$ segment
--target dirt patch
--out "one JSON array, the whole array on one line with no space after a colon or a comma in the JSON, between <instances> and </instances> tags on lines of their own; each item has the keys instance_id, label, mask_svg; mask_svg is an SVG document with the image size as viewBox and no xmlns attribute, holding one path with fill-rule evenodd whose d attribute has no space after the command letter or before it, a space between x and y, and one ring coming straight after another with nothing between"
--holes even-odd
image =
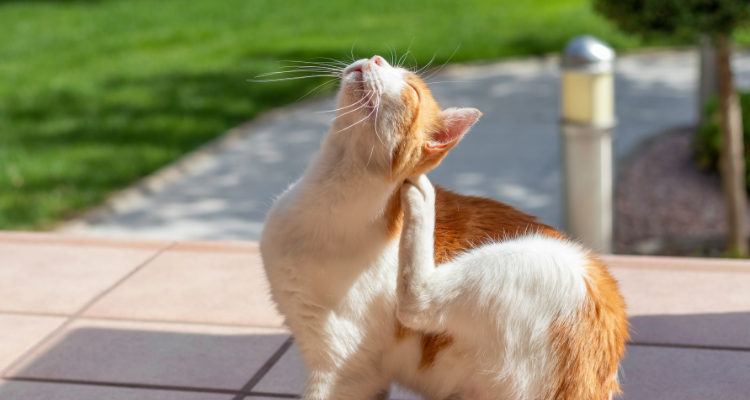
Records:
<instances>
[{"instance_id":1,"label":"dirt patch","mask_svg":"<svg viewBox=\"0 0 750 400\"><path fill-rule=\"evenodd\" d=\"M724 249L724 235L726 228L726 215L719 174L701 170L693 160L691 142L694 131L690 129L678 129L659 136L637 149L631 157L622 164L615 195L615 249L616 253L707 256L720 256ZM750 223L750 206L747 219Z\"/></svg>"}]
</instances>

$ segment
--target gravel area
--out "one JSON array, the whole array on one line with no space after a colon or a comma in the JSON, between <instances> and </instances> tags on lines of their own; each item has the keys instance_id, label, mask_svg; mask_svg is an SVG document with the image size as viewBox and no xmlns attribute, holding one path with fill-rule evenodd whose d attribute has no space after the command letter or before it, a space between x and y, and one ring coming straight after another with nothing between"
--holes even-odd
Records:
<instances>
[{"instance_id":1,"label":"gravel area","mask_svg":"<svg viewBox=\"0 0 750 400\"><path fill-rule=\"evenodd\" d=\"M726 227L725 210L719 174L701 170L692 159L691 141L694 129L678 129L657 136L633 151L633 156L622 165L615 196L615 248L618 253L709 256L721 256L724 247L723 238ZM747 218L750 224L750 211Z\"/></svg>"}]
</instances>

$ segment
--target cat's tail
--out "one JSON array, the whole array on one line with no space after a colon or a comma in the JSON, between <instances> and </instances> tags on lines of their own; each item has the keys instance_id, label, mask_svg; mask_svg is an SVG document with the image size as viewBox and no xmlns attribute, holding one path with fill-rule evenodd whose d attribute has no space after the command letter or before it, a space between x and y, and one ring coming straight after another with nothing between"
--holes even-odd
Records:
<instances>
[{"instance_id":1,"label":"cat's tail","mask_svg":"<svg viewBox=\"0 0 750 400\"><path fill-rule=\"evenodd\" d=\"M618 365L625 352L625 343L628 338L628 325L624 300L620 294L615 279L610 275L602 261L593 255L589 255L585 266L586 296L579 308L573 315L557 319L551 327L552 348L558 362L558 379L549 398L557 400L609 400L621 392L618 381Z\"/></svg>"}]
</instances>

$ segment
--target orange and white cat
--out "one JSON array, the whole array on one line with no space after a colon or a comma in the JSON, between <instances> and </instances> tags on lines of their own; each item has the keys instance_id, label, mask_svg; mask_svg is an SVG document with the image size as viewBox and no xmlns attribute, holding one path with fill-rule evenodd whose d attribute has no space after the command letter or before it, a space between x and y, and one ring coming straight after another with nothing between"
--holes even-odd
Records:
<instances>
[{"instance_id":1,"label":"orange and white cat","mask_svg":"<svg viewBox=\"0 0 750 400\"><path fill-rule=\"evenodd\" d=\"M460 195L432 185L424 174L436 166L482 114L476 109L441 109L420 77L377 56L354 62L342 71L338 116L320 151L301 178L276 200L267 220L260 246L273 297L303 355L309 374L304 399L387 399L390 385L395 381L429 399L551 399L560 400L609 399L618 392L617 371L628 334L623 301L616 284L596 255L530 216L493 200Z\"/></svg>"}]
</instances>

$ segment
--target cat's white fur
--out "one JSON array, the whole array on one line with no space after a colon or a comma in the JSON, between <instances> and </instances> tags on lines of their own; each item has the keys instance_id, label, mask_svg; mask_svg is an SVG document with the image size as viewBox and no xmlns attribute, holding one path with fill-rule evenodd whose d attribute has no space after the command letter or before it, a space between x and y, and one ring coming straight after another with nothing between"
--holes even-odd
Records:
<instances>
[{"instance_id":1,"label":"cat's white fur","mask_svg":"<svg viewBox=\"0 0 750 400\"><path fill-rule=\"evenodd\" d=\"M273 297L303 355L309 375L304 397L311 400L368 399L386 398L392 380L419 392L428 399L536 399L549 389L554 361L548 332L554 318L573 312L586 296L584 268L587 251L569 242L534 234L478 247L437 268L433 265L434 189L425 176L414 177L401 188L404 217L401 241L389 239L385 211L389 198L402 184L388 179L396 116L402 109L400 97L406 71L375 59L357 61L345 71L338 103L342 108L321 150L302 177L277 199L267 219L261 243L262 255ZM405 326L422 331L449 332L455 340L437 355L434 365L420 371L421 347L418 334L396 341L395 332L397 317ZM361 89L376 94L368 107L351 112L362 97Z\"/></svg>"}]
</instances>

